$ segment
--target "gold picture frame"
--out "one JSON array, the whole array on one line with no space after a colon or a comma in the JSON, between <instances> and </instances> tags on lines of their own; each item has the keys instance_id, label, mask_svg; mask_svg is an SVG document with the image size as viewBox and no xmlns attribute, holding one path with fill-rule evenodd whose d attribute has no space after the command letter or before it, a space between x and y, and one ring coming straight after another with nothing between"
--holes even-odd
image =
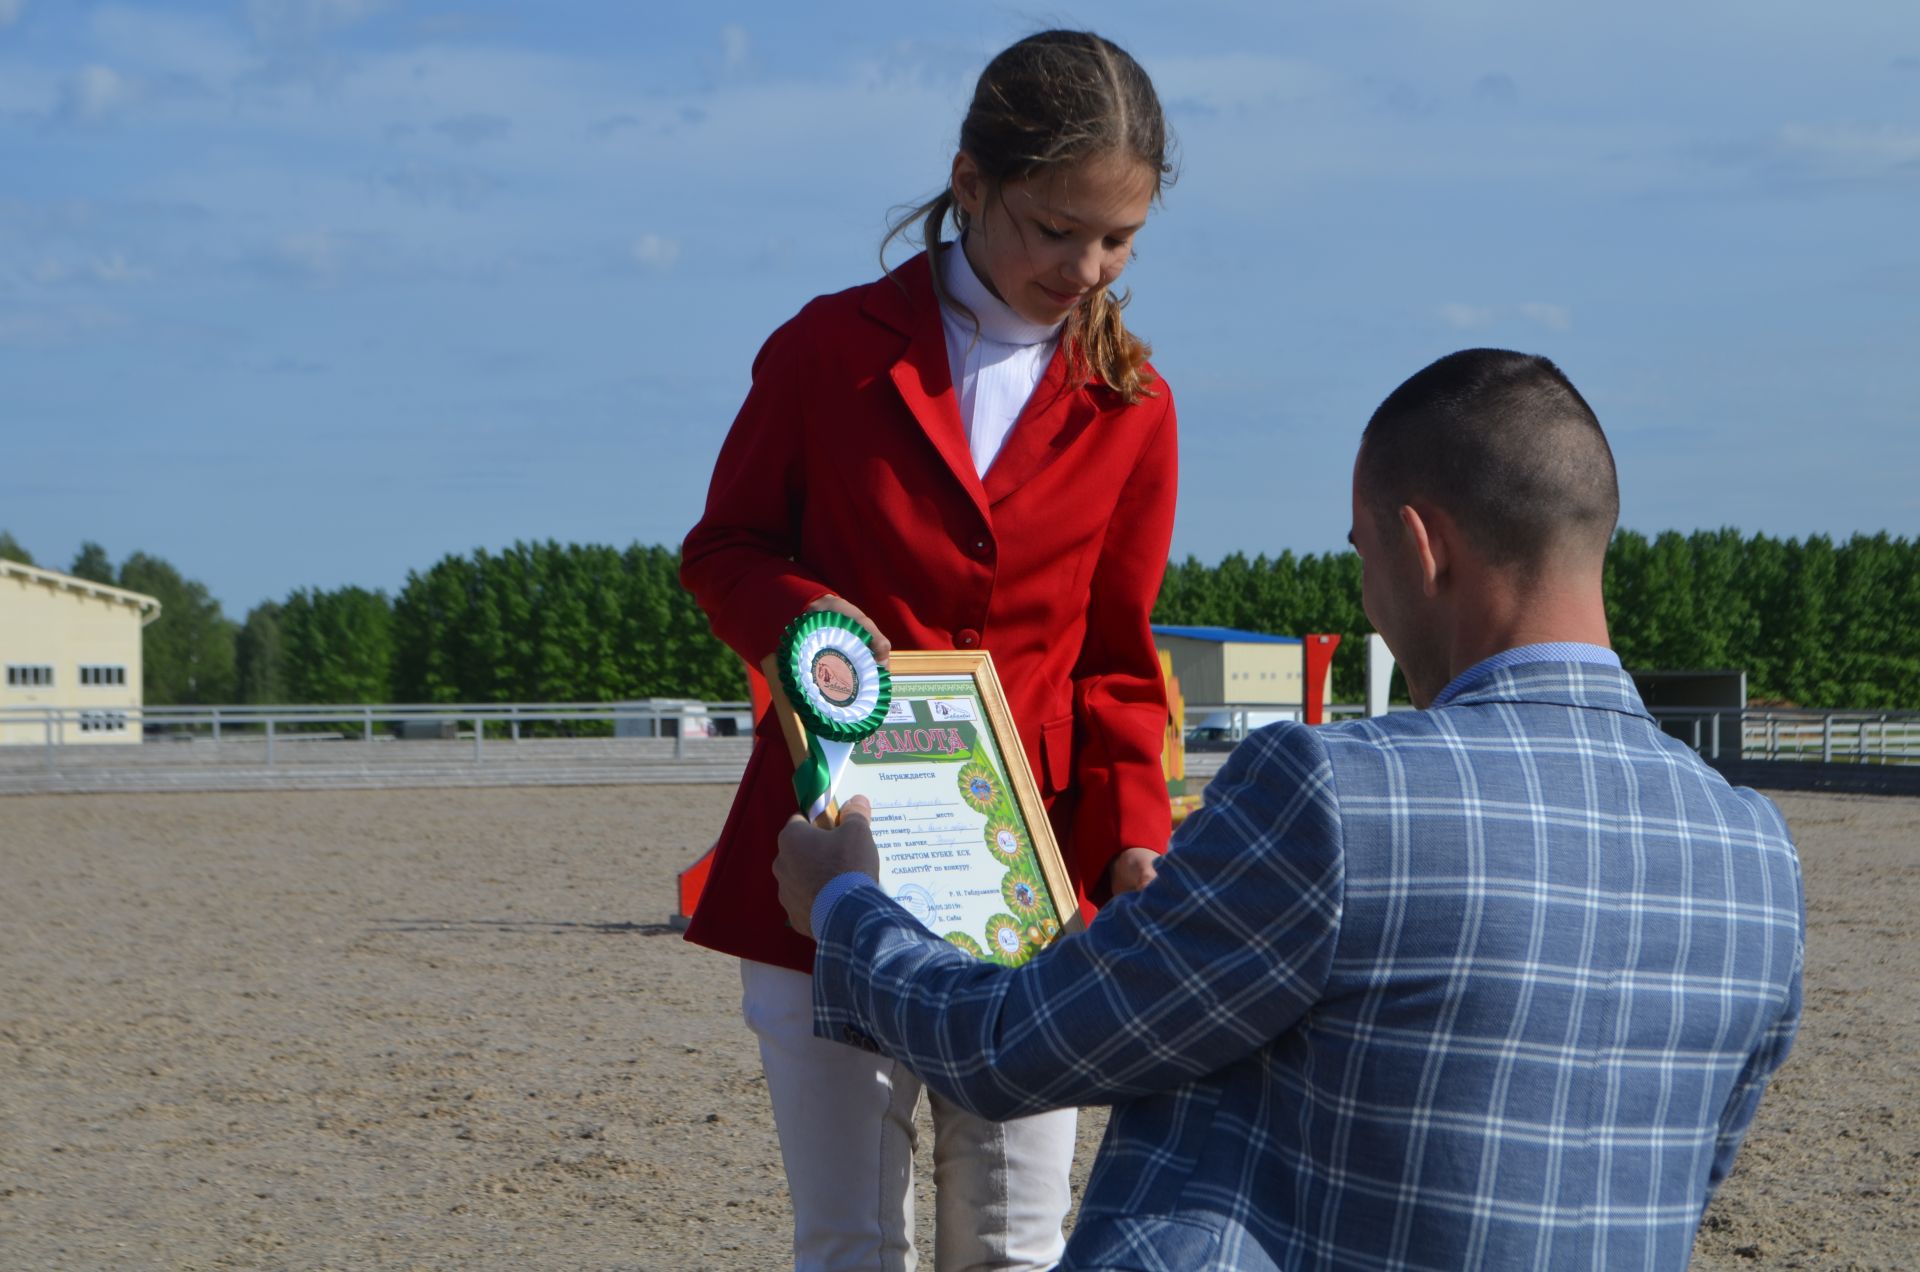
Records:
<instances>
[{"instance_id":1,"label":"gold picture frame","mask_svg":"<svg viewBox=\"0 0 1920 1272\"><path fill-rule=\"evenodd\" d=\"M874 833L882 855L882 887L935 933L981 957L1015 966L1061 934L1083 928L1078 902L990 653L982 651L893 650L888 661L894 702L886 724L853 748L819 823L830 826L839 820L838 796L865 792L874 803ZM809 757L809 737L769 657L764 665L777 719L796 768ZM1007 922L1016 926L1020 944L1014 948ZM983 917L996 890L1001 904Z\"/></svg>"}]
</instances>

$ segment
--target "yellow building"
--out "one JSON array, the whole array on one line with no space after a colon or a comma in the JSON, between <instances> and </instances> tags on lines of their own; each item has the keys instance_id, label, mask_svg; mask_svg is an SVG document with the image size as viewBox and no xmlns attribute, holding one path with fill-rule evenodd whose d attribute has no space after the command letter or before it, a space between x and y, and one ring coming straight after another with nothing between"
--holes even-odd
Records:
<instances>
[{"instance_id":1,"label":"yellow building","mask_svg":"<svg viewBox=\"0 0 1920 1272\"><path fill-rule=\"evenodd\" d=\"M1289 706L1299 708L1305 701L1304 685L1305 663L1302 639L1218 627L1154 625L1155 644L1170 656L1188 703Z\"/></svg>"},{"instance_id":2,"label":"yellow building","mask_svg":"<svg viewBox=\"0 0 1920 1272\"><path fill-rule=\"evenodd\" d=\"M1307 700L1305 675L1308 663L1303 639L1219 627L1205 626L1153 625L1154 644L1170 660L1186 703L1186 727L1208 739L1239 738L1249 729L1281 720L1304 718ZM1324 673L1323 692L1331 693L1331 667Z\"/></svg>"},{"instance_id":3,"label":"yellow building","mask_svg":"<svg viewBox=\"0 0 1920 1272\"><path fill-rule=\"evenodd\" d=\"M55 739L66 744L104 744L140 741L138 710L142 703L142 629L160 615L160 602L149 596L0 558L0 718L0 744L38 744L47 741L44 708L63 708Z\"/></svg>"}]
</instances>

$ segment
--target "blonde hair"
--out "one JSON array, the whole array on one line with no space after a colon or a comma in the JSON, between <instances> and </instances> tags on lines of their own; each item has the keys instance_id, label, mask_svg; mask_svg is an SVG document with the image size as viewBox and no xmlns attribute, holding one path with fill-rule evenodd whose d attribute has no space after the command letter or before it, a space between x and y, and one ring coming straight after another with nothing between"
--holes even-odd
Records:
<instances>
[{"instance_id":1,"label":"blonde hair","mask_svg":"<svg viewBox=\"0 0 1920 1272\"><path fill-rule=\"evenodd\" d=\"M1115 152L1136 157L1154 173L1154 198L1173 177L1164 115L1149 76L1124 50L1094 33L1054 30L1025 38L997 55L982 72L960 132L960 148L973 159L992 191L1059 166ZM1151 393L1144 370L1151 347L1125 327L1122 312L1131 297L1100 287L1074 308L1062 333L1075 374L1094 376L1130 404ZM965 231L968 219L949 189L904 211L891 225L881 251L897 237L917 238L930 254L940 246L944 224L951 220L957 234ZM933 286L942 303L973 316L947 293L937 264L932 270Z\"/></svg>"}]
</instances>

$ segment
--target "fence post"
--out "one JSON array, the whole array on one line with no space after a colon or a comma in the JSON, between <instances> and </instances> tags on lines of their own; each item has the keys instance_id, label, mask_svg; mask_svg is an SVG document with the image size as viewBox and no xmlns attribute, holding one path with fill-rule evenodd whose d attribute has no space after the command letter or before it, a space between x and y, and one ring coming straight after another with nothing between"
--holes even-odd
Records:
<instances>
[{"instance_id":1,"label":"fence post","mask_svg":"<svg viewBox=\"0 0 1920 1272\"><path fill-rule=\"evenodd\" d=\"M1721 755L1721 732L1723 717L1723 712L1715 711L1712 717L1711 748L1710 758L1717 761Z\"/></svg>"},{"instance_id":2,"label":"fence post","mask_svg":"<svg viewBox=\"0 0 1920 1272\"><path fill-rule=\"evenodd\" d=\"M275 762L275 720L270 715L266 720L266 762L268 766L273 766Z\"/></svg>"},{"instance_id":3,"label":"fence post","mask_svg":"<svg viewBox=\"0 0 1920 1272\"><path fill-rule=\"evenodd\" d=\"M1822 728L1822 763L1831 763L1833 752L1833 715L1829 713L1823 717Z\"/></svg>"},{"instance_id":4,"label":"fence post","mask_svg":"<svg viewBox=\"0 0 1920 1272\"><path fill-rule=\"evenodd\" d=\"M373 742L373 718L371 706L363 707L363 741L369 743Z\"/></svg>"},{"instance_id":5,"label":"fence post","mask_svg":"<svg viewBox=\"0 0 1920 1272\"><path fill-rule=\"evenodd\" d=\"M1702 721L1700 717L1696 716L1692 720L1692 748L1697 755L1703 750Z\"/></svg>"},{"instance_id":6,"label":"fence post","mask_svg":"<svg viewBox=\"0 0 1920 1272\"><path fill-rule=\"evenodd\" d=\"M212 711L212 741L217 745L221 740L221 720L219 708L215 707Z\"/></svg>"},{"instance_id":7,"label":"fence post","mask_svg":"<svg viewBox=\"0 0 1920 1272\"><path fill-rule=\"evenodd\" d=\"M516 743L520 740L519 721L519 707L517 703L511 708L510 723L510 732L511 740Z\"/></svg>"},{"instance_id":8,"label":"fence post","mask_svg":"<svg viewBox=\"0 0 1920 1272\"><path fill-rule=\"evenodd\" d=\"M54 718L50 709L43 717L46 739L46 766L49 772L53 772L56 768L55 753L55 741Z\"/></svg>"},{"instance_id":9,"label":"fence post","mask_svg":"<svg viewBox=\"0 0 1920 1272\"><path fill-rule=\"evenodd\" d=\"M474 762L479 763L482 758L482 750L484 735L484 719L476 715L474 719Z\"/></svg>"},{"instance_id":10,"label":"fence post","mask_svg":"<svg viewBox=\"0 0 1920 1272\"><path fill-rule=\"evenodd\" d=\"M677 761L686 758L686 736L688 719L686 710L683 706L678 710L674 754Z\"/></svg>"}]
</instances>

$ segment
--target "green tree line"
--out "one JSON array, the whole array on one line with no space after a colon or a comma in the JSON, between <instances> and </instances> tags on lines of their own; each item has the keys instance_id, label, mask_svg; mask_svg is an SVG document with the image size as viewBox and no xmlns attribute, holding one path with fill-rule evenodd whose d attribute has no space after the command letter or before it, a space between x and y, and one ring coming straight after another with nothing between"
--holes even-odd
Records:
<instances>
[{"instance_id":1,"label":"green tree line","mask_svg":"<svg viewBox=\"0 0 1920 1272\"><path fill-rule=\"evenodd\" d=\"M678 551L636 544L626 549L545 542L444 558L424 571L411 572L396 597L358 587L295 590L283 602L262 604L251 611L235 636L236 696L241 702L350 703L606 702L658 697L742 701L748 693L742 664L715 637L678 579Z\"/></svg>"},{"instance_id":2,"label":"green tree line","mask_svg":"<svg viewBox=\"0 0 1920 1272\"><path fill-rule=\"evenodd\" d=\"M1684 535L1669 530L1651 539L1630 530L1616 534L1606 565L1606 593L1612 641L1629 668L1745 669L1751 698L1764 702L1827 708L1920 709L1920 540L1858 534L1839 544L1825 536L1786 540L1722 529Z\"/></svg>"},{"instance_id":3,"label":"green tree line","mask_svg":"<svg viewBox=\"0 0 1920 1272\"><path fill-rule=\"evenodd\" d=\"M298 589L233 621L204 586L157 557L136 551L116 567L100 544L85 543L67 572L157 596L164 616L145 630L145 698L151 704L421 702L587 702L659 697L743 700L744 671L678 582L679 553L661 546L564 545L549 541L446 558L409 576L396 596L358 587ZM1605 586L1612 639L1629 668L1746 669L1755 700L1811 706L1874 709L1920 708L1920 542L1882 534L1784 539L1726 531L1617 533L1607 561ZM1212 565L1192 557L1171 563L1153 615L1155 622L1218 625L1277 634L1338 633L1344 643L1334 662L1336 701L1359 702L1364 693L1366 619L1360 603L1360 561L1354 553L1282 554L1274 557L1231 554ZM0 529L0 555L32 563L23 546Z\"/></svg>"},{"instance_id":4,"label":"green tree line","mask_svg":"<svg viewBox=\"0 0 1920 1272\"><path fill-rule=\"evenodd\" d=\"M445 557L425 571L411 572L397 596L358 587L296 589L283 600L263 602L235 623L204 587L157 558L135 552L116 570L103 547L85 543L66 572L156 596L163 616L143 632L144 696L151 705L370 703L596 702L662 697L741 702L748 694L743 665L711 633L704 616L678 582L678 550L636 544L623 551L604 546L518 543L504 551ZM33 556L0 529L0 555L32 565Z\"/></svg>"},{"instance_id":5,"label":"green tree line","mask_svg":"<svg viewBox=\"0 0 1920 1272\"><path fill-rule=\"evenodd\" d=\"M1920 705L1920 542L1883 534L1857 535L1839 544L1825 536L1786 540L1724 529L1683 535L1670 530L1651 539L1636 531L1617 532L1606 561L1605 594L1612 643L1629 669L1745 669L1751 699L1823 708L1913 709ZM1360 606L1360 564L1355 553L1247 558L1235 552L1211 567L1193 558L1171 565L1154 612L1155 622L1223 625L1276 634L1339 633L1344 641L1334 663L1334 699L1352 703L1364 697L1365 660L1360 641L1371 629Z\"/></svg>"}]
</instances>

